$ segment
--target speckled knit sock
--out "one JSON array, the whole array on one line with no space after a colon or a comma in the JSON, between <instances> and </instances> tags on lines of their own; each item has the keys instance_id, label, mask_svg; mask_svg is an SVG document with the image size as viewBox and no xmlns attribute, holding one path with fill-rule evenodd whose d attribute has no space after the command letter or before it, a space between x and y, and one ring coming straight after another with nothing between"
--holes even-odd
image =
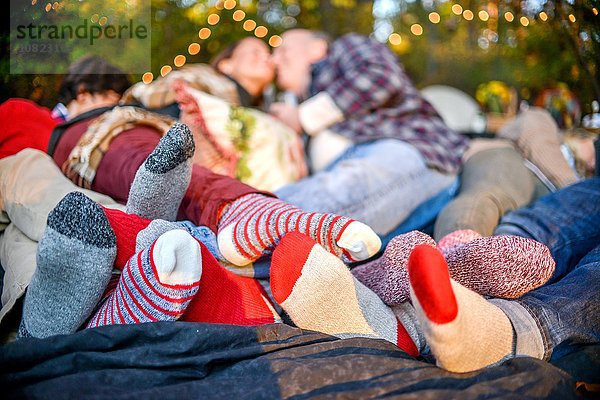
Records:
<instances>
[{"instance_id":1,"label":"speckled knit sock","mask_svg":"<svg viewBox=\"0 0 600 400\"><path fill-rule=\"evenodd\" d=\"M474 240L482 237L482 235L475 231L470 229L464 229L452 232L446 235L439 240L437 244L438 249L445 255L456 247L464 245Z\"/></svg>"},{"instance_id":2,"label":"speckled knit sock","mask_svg":"<svg viewBox=\"0 0 600 400\"><path fill-rule=\"evenodd\" d=\"M116 254L116 238L101 207L80 192L72 192L65 196L51 212L48 217L47 227L38 245L37 267L27 291L23 308L23 317L18 334L21 338L31 336L41 338L54 335L74 333L91 314L102 295L109 281Z\"/></svg>"},{"instance_id":3,"label":"speckled knit sock","mask_svg":"<svg viewBox=\"0 0 600 400\"><path fill-rule=\"evenodd\" d=\"M326 213L306 212L281 200L258 194L250 194L238 198L228 206L219 221L218 228L218 243L220 252L230 262L239 266L247 265L275 247L283 235L289 232L302 232L345 261L359 261L369 258L379 250L381 241L375 232L365 224L348 218Z\"/></svg>"},{"instance_id":4,"label":"speckled knit sock","mask_svg":"<svg viewBox=\"0 0 600 400\"><path fill-rule=\"evenodd\" d=\"M477 238L465 244L452 246L444 253L452 279L469 289L486 296L512 299L517 298L547 282L555 271L555 264L549 249L543 244L528 238L508 235Z\"/></svg>"},{"instance_id":5,"label":"speckled knit sock","mask_svg":"<svg viewBox=\"0 0 600 400\"><path fill-rule=\"evenodd\" d=\"M482 237L474 231L458 231L443 238L440 243L444 248L443 254L447 260L450 276L457 282L481 295L505 298L517 298L543 284L549 279L554 271L555 265L548 248L544 245L533 240L514 236L500 236ZM378 294L387 305L394 306L408 300L409 292L407 265L410 253L417 245L424 244L436 247L435 241L427 235L417 230L396 237L390 241L382 257L352 270L353 275L366 286Z\"/></svg>"},{"instance_id":6,"label":"speckled knit sock","mask_svg":"<svg viewBox=\"0 0 600 400\"><path fill-rule=\"evenodd\" d=\"M387 305L394 306L401 304L409 299L408 264L408 259L413 248L420 244L429 244L435 247L435 241L428 235L419 231L412 231L405 234L398 235L390 241L381 257L368 263L358 266L352 270L353 276L378 295Z\"/></svg>"},{"instance_id":7,"label":"speckled knit sock","mask_svg":"<svg viewBox=\"0 0 600 400\"><path fill-rule=\"evenodd\" d=\"M195 150L194 139L188 127L180 123L175 123L160 141L155 149L148 157L138 170L130 190L127 205L127 212L149 219L161 219L172 221L176 219L178 209L191 179L191 171L192 157Z\"/></svg>"},{"instance_id":8,"label":"speckled knit sock","mask_svg":"<svg viewBox=\"0 0 600 400\"><path fill-rule=\"evenodd\" d=\"M409 274L411 299L424 334L438 365L442 368L454 372L470 372L494 364L514 355L513 342L513 330L510 320L504 312L481 296L467 289L451 279L444 259L439 250L427 244L416 246L410 255L408 268Z\"/></svg>"},{"instance_id":9,"label":"speckled knit sock","mask_svg":"<svg viewBox=\"0 0 600 400\"><path fill-rule=\"evenodd\" d=\"M391 309L380 300L377 295L355 279L341 260L325 250L309 237L296 232L286 234L273 253L271 269L271 288L274 297L298 327L317 331L343 338L352 337L365 337L382 338L397 345L412 356L417 356L419 351L410 335Z\"/></svg>"}]
</instances>

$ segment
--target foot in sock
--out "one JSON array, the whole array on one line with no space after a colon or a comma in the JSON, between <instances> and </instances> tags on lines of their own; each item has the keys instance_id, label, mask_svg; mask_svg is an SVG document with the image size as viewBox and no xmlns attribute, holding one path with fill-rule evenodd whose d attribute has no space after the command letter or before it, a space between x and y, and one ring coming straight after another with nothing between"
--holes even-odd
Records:
<instances>
[{"instance_id":1,"label":"foot in sock","mask_svg":"<svg viewBox=\"0 0 600 400\"><path fill-rule=\"evenodd\" d=\"M375 254L381 246L381 241L375 232L365 224L348 218L331 214L309 213L275 198L268 197L258 194L251 194L240 197L228 206L220 219L218 227L218 248L226 259L235 265L243 266L257 259L266 252L272 251L284 234L295 231L305 234L323 246L329 251L347 262L364 260Z\"/></svg>"},{"instance_id":2,"label":"foot in sock","mask_svg":"<svg viewBox=\"0 0 600 400\"><path fill-rule=\"evenodd\" d=\"M543 244L531 239L509 235L503 235L477 238L465 244L452 246L444 253L452 279L471 290L482 295L510 299L517 298L547 282L555 271L555 262L549 249Z\"/></svg>"},{"instance_id":3,"label":"foot in sock","mask_svg":"<svg viewBox=\"0 0 600 400\"><path fill-rule=\"evenodd\" d=\"M410 295L426 339L436 359L438 366L452 372L470 372L496 363L513 356L514 349L512 324L504 312L481 296L469 290L451 279L443 255L434 247L425 244L415 247L409 259Z\"/></svg>"},{"instance_id":4,"label":"foot in sock","mask_svg":"<svg viewBox=\"0 0 600 400\"><path fill-rule=\"evenodd\" d=\"M59 334L70 334L75 332L92 313L110 279L116 252L116 240L115 235L101 207L80 192L73 192L66 195L49 214L46 229L38 245L37 267L27 291L23 308L23 317L18 333L19 337L31 336L41 338Z\"/></svg>"},{"instance_id":5,"label":"foot in sock","mask_svg":"<svg viewBox=\"0 0 600 400\"><path fill-rule=\"evenodd\" d=\"M149 247L141 251L131 258L123 270L117 287L101 306L89 322L87 327L93 327L116 324L128 324L161 321L175 321L183 314L193 297L198 291L202 270L202 261L199 243L184 230L172 230L163 234Z\"/></svg>"},{"instance_id":6,"label":"foot in sock","mask_svg":"<svg viewBox=\"0 0 600 400\"><path fill-rule=\"evenodd\" d=\"M127 205L127 212L149 219L161 219L172 221L176 219L178 209L191 178L191 170L192 158L195 150L194 139L188 127L180 123L175 123L160 141L155 149L148 157L138 170L130 190Z\"/></svg>"},{"instance_id":7,"label":"foot in sock","mask_svg":"<svg viewBox=\"0 0 600 400\"><path fill-rule=\"evenodd\" d=\"M443 254L447 260L450 276L460 284L482 295L505 298L516 298L545 283L552 275L555 265L548 248L544 245L533 240L514 236L500 236L482 237L474 232L457 231L455 235L443 238L441 242L446 250ZM427 244L435 248L435 242L426 234L417 231L413 231L406 234L400 235L391 240L381 258L355 268L351 271L355 277L380 296L385 303L391 306L400 304L408 299L409 294L407 266L410 253L417 245Z\"/></svg>"},{"instance_id":8,"label":"foot in sock","mask_svg":"<svg viewBox=\"0 0 600 400\"><path fill-rule=\"evenodd\" d=\"M353 337L365 337L382 338L397 345L412 356L418 356L418 349L410 335L391 310L370 290L354 278L348 269L340 259L326 251L313 240L306 236L296 232L285 235L273 253L271 271L271 287L274 298L289 315L293 322L300 328L314 330L342 338Z\"/></svg>"},{"instance_id":9,"label":"foot in sock","mask_svg":"<svg viewBox=\"0 0 600 400\"><path fill-rule=\"evenodd\" d=\"M409 299L409 293L408 272L407 267L408 263L408 259L413 248L420 244L429 244L435 247L435 241L428 235L419 231L413 231L394 237L388 244L382 256L377 259L352 269L352 273L354 277L377 294L387 305L394 306L401 304Z\"/></svg>"}]
</instances>

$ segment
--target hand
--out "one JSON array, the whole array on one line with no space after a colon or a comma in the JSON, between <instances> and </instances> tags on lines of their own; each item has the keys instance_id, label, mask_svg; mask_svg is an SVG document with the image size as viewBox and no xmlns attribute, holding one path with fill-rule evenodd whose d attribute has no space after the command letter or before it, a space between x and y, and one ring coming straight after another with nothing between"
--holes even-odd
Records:
<instances>
[{"instance_id":1,"label":"hand","mask_svg":"<svg viewBox=\"0 0 600 400\"><path fill-rule=\"evenodd\" d=\"M290 127L299 134L303 131L300 121L298 108L299 107L283 103L273 103L270 108L269 112L274 117Z\"/></svg>"}]
</instances>

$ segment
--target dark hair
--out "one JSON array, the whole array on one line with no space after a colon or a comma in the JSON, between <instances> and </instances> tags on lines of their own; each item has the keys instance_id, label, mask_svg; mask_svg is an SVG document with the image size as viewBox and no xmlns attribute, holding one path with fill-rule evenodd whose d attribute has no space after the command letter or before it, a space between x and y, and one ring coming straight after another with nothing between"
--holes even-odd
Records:
<instances>
[{"instance_id":1,"label":"dark hair","mask_svg":"<svg viewBox=\"0 0 600 400\"><path fill-rule=\"evenodd\" d=\"M77 95L82 92L87 92L91 94L102 93L111 90L121 95L131 86L131 84L125 73L120 69L97 56L85 56L70 65L67 75L65 75L61 83L59 91L58 100L65 105L76 99Z\"/></svg>"},{"instance_id":2,"label":"dark hair","mask_svg":"<svg viewBox=\"0 0 600 400\"><path fill-rule=\"evenodd\" d=\"M242 42L242 41L247 38L243 38L232 43L213 57L209 63L214 69L220 72L218 66L221 61L231 58L233 54L237 48Z\"/></svg>"}]
</instances>

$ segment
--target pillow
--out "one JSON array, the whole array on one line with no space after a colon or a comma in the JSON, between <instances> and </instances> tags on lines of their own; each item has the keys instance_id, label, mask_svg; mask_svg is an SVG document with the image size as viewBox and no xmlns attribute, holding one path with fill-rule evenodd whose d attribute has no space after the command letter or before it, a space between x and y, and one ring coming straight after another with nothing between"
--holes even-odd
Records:
<instances>
[{"instance_id":1,"label":"pillow","mask_svg":"<svg viewBox=\"0 0 600 400\"><path fill-rule=\"evenodd\" d=\"M180 81L174 85L182 112L181 121L189 126L194 136L196 147L194 162L210 169L214 172L236 178L247 184L260 190L273 191L306 176L307 170L302 139L290 128L269 115L257 110L235 106L221 99L190 87L187 83Z\"/></svg>"}]
</instances>

